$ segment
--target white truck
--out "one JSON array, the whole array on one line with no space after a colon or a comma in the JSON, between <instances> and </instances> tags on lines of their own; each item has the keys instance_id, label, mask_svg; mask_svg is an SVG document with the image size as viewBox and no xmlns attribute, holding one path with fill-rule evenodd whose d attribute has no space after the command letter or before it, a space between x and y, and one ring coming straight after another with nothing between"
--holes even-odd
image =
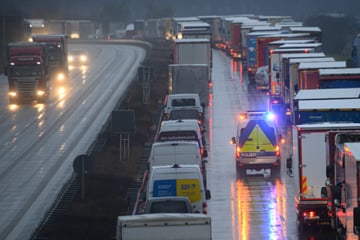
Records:
<instances>
[{"instance_id":1,"label":"white truck","mask_svg":"<svg viewBox=\"0 0 360 240\"><path fill-rule=\"evenodd\" d=\"M185 214L179 213L156 213L154 214L131 215L125 216L119 216L117 221L116 240L211 240L212 238L211 220L210 216L203 214L193 214L189 213Z\"/></svg>"},{"instance_id":2,"label":"white truck","mask_svg":"<svg viewBox=\"0 0 360 240\"><path fill-rule=\"evenodd\" d=\"M212 68L212 52L210 40L206 38L189 38L185 39L178 39L174 41L173 62L175 64L205 64Z\"/></svg>"},{"instance_id":3,"label":"white truck","mask_svg":"<svg viewBox=\"0 0 360 240\"><path fill-rule=\"evenodd\" d=\"M201 104L204 106L207 106L209 102L209 93L211 84L210 69L208 64L187 64L184 63L180 64L169 64L169 94L195 93L199 95Z\"/></svg>"}]
</instances>

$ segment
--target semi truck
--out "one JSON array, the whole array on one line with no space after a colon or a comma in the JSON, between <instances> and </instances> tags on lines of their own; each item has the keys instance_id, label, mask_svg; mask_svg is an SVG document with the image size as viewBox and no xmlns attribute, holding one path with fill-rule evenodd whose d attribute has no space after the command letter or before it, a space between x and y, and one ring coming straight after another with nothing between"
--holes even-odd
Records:
<instances>
[{"instance_id":1,"label":"semi truck","mask_svg":"<svg viewBox=\"0 0 360 240\"><path fill-rule=\"evenodd\" d=\"M33 35L32 38L34 42L45 43L47 48L50 79L55 81L56 83L60 82L60 83L64 81L66 77L68 69L68 65L67 61L68 55L68 47L67 40L68 36L65 34L52 34L50 35Z\"/></svg>"},{"instance_id":2,"label":"semi truck","mask_svg":"<svg viewBox=\"0 0 360 240\"><path fill-rule=\"evenodd\" d=\"M205 64L212 68L212 53L210 39L204 38L189 38L185 39L178 39L174 41L173 62L173 64Z\"/></svg>"},{"instance_id":3,"label":"semi truck","mask_svg":"<svg viewBox=\"0 0 360 240\"><path fill-rule=\"evenodd\" d=\"M301 124L313 122L342 121L349 121L358 122L360 114L359 102L360 96L360 88L339 88L335 89L304 89L299 91L293 99L292 110L292 123L297 124Z\"/></svg>"},{"instance_id":4,"label":"semi truck","mask_svg":"<svg viewBox=\"0 0 360 240\"><path fill-rule=\"evenodd\" d=\"M277 34L281 34L281 31L259 31L257 32L249 32L246 37L246 60L245 62L249 79L253 80L256 72L256 68L257 50L257 41L256 39L261 36L269 36Z\"/></svg>"},{"instance_id":5,"label":"semi truck","mask_svg":"<svg viewBox=\"0 0 360 240\"><path fill-rule=\"evenodd\" d=\"M302 232L307 225L331 224L331 218L328 212L328 204L330 200L326 184L327 175L326 171L328 163L328 141L331 141L328 135L329 132L336 131L354 131L360 129L360 123L339 122L337 123L328 122L310 123L294 125L292 131L292 159L295 188L295 202L299 232Z\"/></svg>"},{"instance_id":6,"label":"semi truck","mask_svg":"<svg viewBox=\"0 0 360 240\"><path fill-rule=\"evenodd\" d=\"M210 69L208 64L202 64L169 64L169 94L181 94L194 93L198 94L200 98L200 102L204 108L209 105L209 92L211 92L211 76Z\"/></svg>"},{"instance_id":7,"label":"semi truck","mask_svg":"<svg viewBox=\"0 0 360 240\"><path fill-rule=\"evenodd\" d=\"M179 213L155 213L153 214L132 215L124 216L119 216L117 220L116 240L189 240L212 240L212 228L210 216L203 214Z\"/></svg>"},{"instance_id":8,"label":"semi truck","mask_svg":"<svg viewBox=\"0 0 360 240\"><path fill-rule=\"evenodd\" d=\"M355 88L360 87L360 68L339 68L337 69L319 69L319 82L320 88Z\"/></svg>"},{"instance_id":9,"label":"semi truck","mask_svg":"<svg viewBox=\"0 0 360 240\"><path fill-rule=\"evenodd\" d=\"M18 42L16 43L9 43L7 51L8 59L8 64L5 73L8 78L9 87L8 91L10 104L17 104L26 101L31 101L36 100L41 103L45 103L49 95L49 70L47 49L44 43L22 42Z\"/></svg>"},{"instance_id":10,"label":"semi truck","mask_svg":"<svg viewBox=\"0 0 360 240\"><path fill-rule=\"evenodd\" d=\"M344 61L335 61L333 62L328 62L306 63L300 63L298 71L299 71L299 76L298 83L294 83L294 87L295 91L296 92L301 89L313 89L326 88L321 86L322 85L320 82L319 73L320 69L329 69L342 68L346 67L346 62Z\"/></svg>"},{"instance_id":11,"label":"semi truck","mask_svg":"<svg viewBox=\"0 0 360 240\"><path fill-rule=\"evenodd\" d=\"M313 54L314 57L323 57L325 53L315 53L313 48L279 48L271 51L269 58L269 74L270 78L269 83L270 105L271 109L275 111L279 111L283 107L284 101L283 96L284 98L284 94L282 91L282 87L283 83L282 83L280 78L282 69L281 68L281 64L282 56L285 54L297 53L297 54L301 53L308 54Z\"/></svg>"}]
</instances>

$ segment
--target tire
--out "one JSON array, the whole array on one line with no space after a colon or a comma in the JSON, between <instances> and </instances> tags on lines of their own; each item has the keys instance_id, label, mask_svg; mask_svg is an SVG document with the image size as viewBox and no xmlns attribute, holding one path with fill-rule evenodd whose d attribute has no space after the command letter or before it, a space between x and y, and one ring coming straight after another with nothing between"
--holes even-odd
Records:
<instances>
[{"instance_id":1,"label":"tire","mask_svg":"<svg viewBox=\"0 0 360 240\"><path fill-rule=\"evenodd\" d=\"M297 226L298 230L298 231L301 235L304 231L305 226L304 225L304 219L302 217L298 216Z\"/></svg>"}]
</instances>

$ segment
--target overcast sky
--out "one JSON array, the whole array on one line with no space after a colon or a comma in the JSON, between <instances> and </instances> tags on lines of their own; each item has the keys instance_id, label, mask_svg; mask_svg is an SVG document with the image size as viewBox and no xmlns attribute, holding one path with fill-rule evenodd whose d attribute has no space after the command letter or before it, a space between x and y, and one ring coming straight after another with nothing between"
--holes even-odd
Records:
<instances>
[{"instance_id":1,"label":"overcast sky","mask_svg":"<svg viewBox=\"0 0 360 240\"><path fill-rule=\"evenodd\" d=\"M178 0L180 1L172 0L37 0L33 1L25 0L0 0L0 12L6 12L21 11L33 17L41 17L40 14L48 11L46 9L63 14L74 12L80 16L95 16L105 4L125 4L129 9L132 19L144 18L146 10L151 3L157 5L171 8L174 16L220 15L237 14L244 14L283 15L289 15L298 18L308 17L320 13L343 13L353 15L360 15L360 0Z\"/></svg>"}]
</instances>

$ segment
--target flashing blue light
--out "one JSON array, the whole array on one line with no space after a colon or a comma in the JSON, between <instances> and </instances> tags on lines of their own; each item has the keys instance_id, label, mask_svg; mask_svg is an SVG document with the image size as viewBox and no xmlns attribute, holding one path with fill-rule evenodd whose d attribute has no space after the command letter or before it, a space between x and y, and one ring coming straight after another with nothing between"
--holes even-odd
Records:
<instances>
[{"instance_id":1,"label":"flashing blue light","mask_svg":"<svg viewBox=\"0 0 360 240\"><path fill-rule=\"evenodd\" d=\"M271 121L274 120L275 120L275 114L274 114L270 112L266 114L266 119Z\"/></svg>"}]
</instances>

